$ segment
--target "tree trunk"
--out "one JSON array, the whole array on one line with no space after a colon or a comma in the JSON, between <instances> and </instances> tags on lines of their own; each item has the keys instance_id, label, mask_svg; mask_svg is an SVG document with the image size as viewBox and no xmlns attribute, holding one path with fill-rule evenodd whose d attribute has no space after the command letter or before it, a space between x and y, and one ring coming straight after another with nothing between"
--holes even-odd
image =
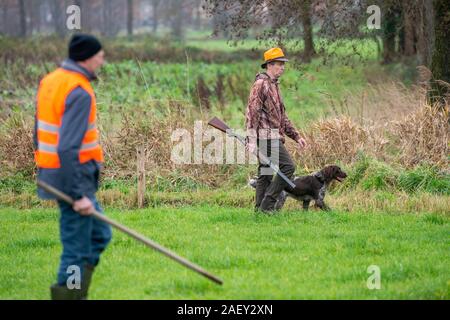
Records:
<instances>
[{"instance_id":1,"label":"tree trunk","mask_svg":"<svg viewBox=\"0 0 450 320\"><path fill-rule=\"evenodd\" d=\"M194 26L195 30L200 30L201 28L201 10L202 10L201 6L201 2L202 1L198 0L195 5L195 15Z\"/></svg>"},{"instance_id":2,"label":"tree trunk","mask_svg":"<svg viewBox=\"0 0 450 320\"><path fill-rule=\"evenodd\" d=\"M420 7L418 12L421 28L417 31L418 40L417 51L419 60L419 64L424 65L430 68L434 45L434 40L435 36L434 31L434 14L433 5L432 1L426 0L421 0Z\"/></svg>"},{"instance_id":3,"label":"tree trunk","mask_svg":"<svg viewBox=\"0 0 450 320\"><path fill-rule=\"evenodd\" d=\"M173 16L171 17L172 21L172 34L176 40L182 40L184 36L183 27L183 10L182 5L179 1L173 0L172 1L172 8Z\"/></svg>"},{"instance_id":4,"label":"tree trunk","mask_svg":"<svg viewBox=\"0 0 450 320\"><path fill-rule=\"evenodd\" d=\"M89 33L92 31L91 20L91 2L87 0L80 0L81 18L81 27L84 33L85 32Z\"/></svg>"},{"instance_id":5,"label":"tree trunk","mask_svg":"<svg viewBox=\"0 0 450 320\"><path fill-rule=\"evenodd\" d=\"M2 25L1 23L2 29L2 33L7 34L9 33L8 22L7 17L8 19L8 7L5 1L4 3L3 1L2 6Z\"/></svg>"},{"instance_id":6,"label":"tree trunk","mask_svg":"<svg viewBox=\"0 0 450 320\"><path fill-rule=\"evenodd\" d=\"M127 31L128 37L132 38L133 34L133 0L127 0Z\"/></svg>"},{"instance_id":7,"label":"tree trunk","mask_svg":"<svg viewBox=\"0 0 450 320\"><path fill-rule=\"evenodd\" d=\"M19 0L20 21L20 36L22 37L26 37L27 35L27 24L26 17L25 4L24 0Z\"/></svg>"},{"instance_id":8,"label":"tree trunk","mask_svg":"<svg viewBox=\"0 0 450 320\"><path fill-rule=\"evenodd\" d=\"M90 21L91 23L90 14L90 1L84 0L76 0L75 3L80 9L81 19L81 30L84 32L89 33L91 32L91 28Z\"/></svg>"},{"instance_id":9,"label":"tree trunk","mask_svg":"<svg viewBox=\"0 0 450 320\"><path fill-rule=\"evenodd\" d=\"M65 10L63 11L61 10L60 1L58 0L53 0L51 4L52 6L52 20L55 32L55 33L59 35L57 36L64 37L66 33L66 26L65 26L63 18L65 17Z\"/></svg>"},{"instance_id":10,"label":"tree trunk","mask_svg":"<svg viewBox=\"0 0 450 320\"><path fill-rule=\"evenodd\" d=\"M111 0L103 0L102 4L103 18L102 35L110 37L113 34L112 29L112 5Z\"/></svg>"},{"instance_id":11,"label":"tree trunk","mask_svg":"<svg viewBox=\"0 0 450 320\"><path fill-rule=\"evenodd\" d=\"M103 36L105 36L107 35L107 31L108 13L108 0L103 0L102 5L102 25L101 32Z\"/></svg>"},{"instance_id":12,"label":"tree trunk","mask_svg":"<svg viewBox=\"0 0 450 320\"><path fill-rule=\"evenodd\" d=\"M42 1L40 0L34 0L33 3L31 17L31 35L35 30L38 34L40 32L41 22L41 9Z\"/></svg>"},{"instance_id":13,"label":"tree trunk","mask_svg":"<svg viewBox=\"0 0 450 320\"><path fill-rule=\"evenodd\" d=\"M395 44L397 20L396 15L393 8L388 8L385 15L382 19L384 26L382 27L383 33L383 64L391 63L394 59L395 55Z\"/></svg>"},{"instance_id":14,"label":"tree trunk","mask_svg":"<svg viewBox=\"0 0 450 320\"><path fill-rule=\"evenodd\" d=\"M415 34L416 29L415 26L417 23L415 12L416 12L416 4L413 4L409 1L402 1L403 17L403 28L404 32L403 43L403 50L402 54L406 56L412 56L416 54L416 40L417 38ZM420 24L418 27L421 28Z\"/></svg>"},{"instance_id":15,"label":"tree trunk","mask_svg":"<svg viewBox=\"0 0 450 320\"><path fill-rule=\"evenodd\" d=\"M158 8L160 1L161 0L152 0L152 10L153 18L152 25L153 33L156 33L157 31L158 25L158 21L159 21L158 17L159 11L158 13Z\"/></svg>"},{"instance_id":16,"label":"tree trunk","mask_svg":"<svg viewBox=\"0 0 450 320\"><path fill-rule=\"evenodd\" d=\"M443 103L445 99L449 103L450 85L450 42L448 38L448 31L450 28L450 2L447 0L435 0L433 1L435 16L435 38L434 49L432 57L431 69L433 76L432 89L429 96L432 102L438 102ZM448 84L447 85L437 82L437 80L444 81Z\"/></svg>"},{"instance_id":17,"label":"tree trunk","mask_svg":"<svg viewBox=\"0 0 450 320\"><path fill-rule=\"evenodd\" d=\"M303 28L304 49L303 58L305 63L310 63L311 59L315 52L313 41L312 29L311 16L311 0L306 0L302 2L302 6L300 10L301 12L301 17Z\"/></svg>"}]
</instances>

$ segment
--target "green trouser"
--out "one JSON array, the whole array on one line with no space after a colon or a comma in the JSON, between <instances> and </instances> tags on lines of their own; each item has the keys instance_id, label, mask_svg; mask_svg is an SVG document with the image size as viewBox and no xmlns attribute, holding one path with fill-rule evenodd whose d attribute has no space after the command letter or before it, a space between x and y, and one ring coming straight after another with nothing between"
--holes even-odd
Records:
<instances>
[{"instance_id":1,"label":"green trouser","mask_svg":"<svg viewBox=\"0 0 450 320\"><path fill-rule=\"evenodd\" d=\"M266 165L259 162L258 169L258 176L256 188L256 209L259 209L263 211L272 211L275 209L275 205L280 194L288 184L282 178L277 175L273 179L273 171ZM258 147L261 152L272 160L289 179L292 179L295 169L295 165L283 143L279 140L258 140Z\"/></svg>"}]
</instances>

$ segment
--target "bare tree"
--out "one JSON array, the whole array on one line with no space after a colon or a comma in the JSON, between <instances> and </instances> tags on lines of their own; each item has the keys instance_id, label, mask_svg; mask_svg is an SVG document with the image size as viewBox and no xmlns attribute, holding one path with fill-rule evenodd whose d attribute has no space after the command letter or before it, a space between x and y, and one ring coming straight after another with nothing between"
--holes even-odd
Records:
<instances>
[{"instance_id":1,"label":"bare tree","mask_svg":"<svg viewBox=\"0 0 450 320\"><path fill-rule=\"evenodd\" d=\"M61 37L64 37L66 33L66 29L64 25L65 10L64 9L62 5L65 5L58 0L52 0L51 5L51 13L52 21L55 33Z\"/></svg>"},{"instance_id":2,"label":"bare tree","mask_svg":"<svg viewBox=\"0 0 450 320\"><path fill-rule=\"evenodd\" d=\"M2 33L7 34L8 34L8 19L7 21L8 15L8 1L2 1L2 16L1 27Z\"/></svg>"},{"instance_id":3,"label":"bare tree","mask_svg":"<svg viewBox=\"0 0 450 320\"><path fill-rule=\"evenodd\" d=\"M167 4L168 5L165 16L170 21L170 25L172 30L172 34L175 39L184 39L184 31L183 27L184 23L184 5L183 1L179 0L169 0Z\"/></svg>"},{"instance_id":4,"label":"bare tree","mask_svg":"<svg viewBox=\"0 0 450 320\"><path fill-rule=\"evenodd\" d=\"M194 27L197 31L198 30L201 28L201 16L202 4L202 0L195 0L194 5L195 18L194 21Z\"/></svg>"},{"instance_id":5,"label":"bare tree","mask_svg":"<svg viewBox=\"0 0 450 320\"><path fill-rule=\"evenodd\" d=\"M427 66L431 66L432 52L434 49L435 34L435 30L433 2L429 0L423 0L419 2L420 8L418 12L419 24L416 25L418 41L417 45L418 63Z\"/></svg>"},{"instance_id":6,"label":"bare tree","mask_svg":"<svg viewBox=\"0 0 450 320\"><path fill-rule=\"evenodd\" d=\"M20 36L22 37L26 37L27 35L27 24L26 17L25 4L24 0L18 0L19 5L20 23Z\"/></svg>"},{"instance_id":7,"label":"bare tree","mask_svg":"<svg viewBox=\"0 0 450 320\"><path fill-rule=\"evenodd\" d=\"M302 23L304 35L303 37L304 41L304 47L303 60L308 63L310 62L312 57L315 53L313 41L312 27L311 16L311 0L303 0L305 1L300 1L301 3L300 11L301 17L300 19Z\"/></svg>"},{"instance_id":8,"label":"bare tree","mask_svg":"<svg viewBox=\"0 0 450 320\"><path fill-rule=\"evenodd\" d=\"M417 8L411 1L403 0L402 3L402 8L403 22L402 29L401 45L402 53L406 56L411 56L416 54L416 47L415 45L417 41L417 35L416 33L417 29L414 22L417 18Z\"/></svg>"},{"instance_id":9,"label":"bare tree","mask_svg":"<svg viewBox=\"0 0 450 320\"><path fill-rule=\"evenodd\" d=\"M40 0L36 0L32 2L32 11L30 15L31 23L31 32L32 34L34 30L38 33L40 32L41 24L41 11L42 1Z\"/></svg>"},{"instance_id":10,"label":"bare tree","mask_svg":"<svg viewBox=\"0 0 450 320\"><path fill-rule=\"evenodd\" d=\"M383 63L387 64L393 62L397 55L396 48L396 40L398 32L398 25L401 20L399 7L395 6L387 6L384 9L385 13L382 22L383 23L382 28L383 52Z\"/></svg>"},{"instance_id":11,"label":"bare tree","mask_svg":"<svg viewBox=\"0 0 450 320\"><path fill-rule=\"evenodd\" d=\"M133 0L127 0L127 31L128 37L132 37L133 35Z\"/></svg>"},{"instance_id":12,"label":"bare tree","mask_svg":"<svg viewBox=\"0 0 450 320\"><path fill-rule=\"evenodd\" d=\"M108 25L111 18L111 12L112 10L111 5L111 1L107 0L103 0L102 9L103 16L102 34L106 36L107 35L109 35L109 30Z\"/></svg>"},{"instance_id":13,"label":"bare tree","mask_svg":"<svg viewBox=\"0 0 450 320\"><path fill-rule=\"evenodd\" d=\"M259 30L257 34L257 38L263 41L276 43L277 45L282 46L288 41L292 41L297 44L301 43L295 38L300 34L303 38L304 48L302 56L303 60L309 62L312 56L315 52L313 40L311 13L311 0L283 0L263 1L241 0L237 1L229 0L207 0L207 11L213 15L213 19L217 16L215 20L215 29L226 30L230 32L230 39L235 40L243 39L248 36L250 29Z\"/></svg>"},{"instance_id":14,"label":"bare tree","mask_svg":"<svg viewBox=\"0 0 450 320\"><path fill-rule=\"evenodd\" d=\"M158 27L159 17L159 9L161 1L162 0L151 0L152 6L152 25L153 33L156 33Z\"/></svg>"},{"instance_id":15,"label":"bare tree","mask_svg":"<svg viewBox=\"0 0 450 320\"><path fill-rule=\"evenodd\" d=\"M120 19L120 14L123 9L124 8L120 6L121 2L123 5L123 0L102 0L102 16L103 14L102 34L109 37L115 36L119 32L121 27L119 23Z\"/></svg>"},{"instance_id":16,"label":"bare tree","mask_svg":"<svg viewBox=\"0 0 450 320\"><path fill-rule=\"evenodd\" d=\"M435 36L434 49L432 57L431 69L434 80L432 86L432 95L431 93L432 100L441 102L444 100L450 101L450 42L448 38L448 31L450 27L450 2L445 0L435 0L433 1L435 16Z\"/></svg>"}]
</instances>

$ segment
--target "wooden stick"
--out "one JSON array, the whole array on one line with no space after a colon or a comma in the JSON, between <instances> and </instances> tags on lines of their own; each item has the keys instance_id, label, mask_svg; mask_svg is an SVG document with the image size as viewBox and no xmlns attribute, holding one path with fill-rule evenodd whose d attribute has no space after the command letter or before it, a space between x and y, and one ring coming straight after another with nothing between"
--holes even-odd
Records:
<instances>
[{"instance_id":1,"label":"wooden stick","mask_svg":"<svg viewBox=\"0 0 450 320\"><path fill-rule=\"evenodd\" d=\"M143 208L145 203L146 182L145 171L145 162L146 158L145 149L143 146L138 146L137 149L137 198L138 208Z\"/></svg>"},{"instance_id":2,"label":"wooden stick","mask_svg":"<svg viewBox=\"0 0 450 320\"><path fill-rule=\"evenodd\" d=\"M97 211L95 211L92 215L97 219L102 221L110 225L128 235L147 246L161 253L175 261L207 278L212 281L222 286L223 281L219 278L213 275L205 270L199 266L178 255L166 248L140 234L133 230L128 228L121 224L109 218ZM44 190L53 195L59 199L73 205L74 201L72 198L51 186L44 182L38 180L37 184Z\"/></svg>"}]
</instances>

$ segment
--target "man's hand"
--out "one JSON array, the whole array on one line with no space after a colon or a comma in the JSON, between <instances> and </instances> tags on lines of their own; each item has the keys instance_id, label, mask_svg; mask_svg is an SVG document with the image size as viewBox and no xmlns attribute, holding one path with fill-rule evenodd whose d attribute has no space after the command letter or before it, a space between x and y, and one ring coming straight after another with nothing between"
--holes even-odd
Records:
<instances>
[{"instance_id":1,"label":"man's hand","mask_svg":"<svg viewBox=\"0 0 450 320\"><path fill-rule=\"evenodd\" d=\"M82 215L83 215L87 216L92 214L95 210L94 206L91 200L88 198L84 196L79 200L75 201L73 205L73 209Z\"/></svg>"},{"instance_id":2,"label":"man's hand","mask_svg":"<svg viewBox=\"0 0 450 320\"><path fill-rule=\"evenodd\" d=\"M255 152L257 149L257 144L255 143L253 143L249 141L245 146L247 151L250 153L255 154Z\"/></svg>"},{"instance_id":3,"label":"man's hand","mask_svg":"<svg viewBox=\"0 0 450 320\"><path fill-rule=\"evenodd\" d=\"M255 136L248 135L246 139L246 142L245 147L248 152L252 154L256 154L255 153L257 149L257 140Z\"/></svg>"},{"instance_id":4,"label":"man's hand","mask_svg":"<svg viewBox=\"0 0 450 320\"><path fill-rule=\"evenodd\" d=\"M305 139L301 138L300 137L297 141L298 145L298 151L301 152L307 147L307 144Z\"/></svg>"}]
</instances>

